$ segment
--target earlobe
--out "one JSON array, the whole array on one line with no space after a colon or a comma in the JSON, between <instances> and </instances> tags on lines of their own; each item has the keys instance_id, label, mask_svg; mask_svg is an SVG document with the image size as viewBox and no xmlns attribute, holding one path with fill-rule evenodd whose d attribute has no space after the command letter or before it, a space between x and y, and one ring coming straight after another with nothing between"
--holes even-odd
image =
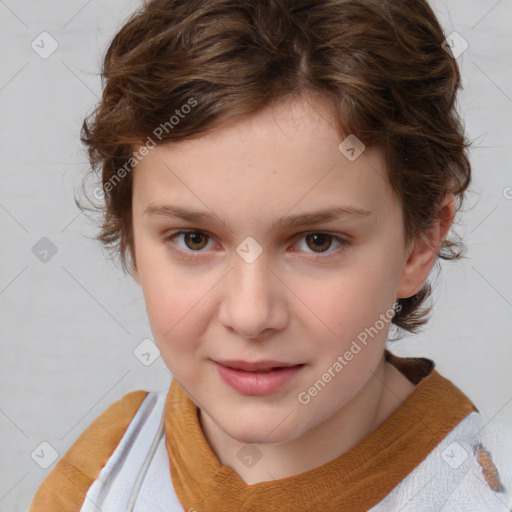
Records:
<instances>
[{"instance_id":1,"label":"earlobe","mask_svg":"<svg viewBox=\"0 0 512 512\"><path fill-rule=\"evenodd\" d=\"M423 286L436 261L445 239L452 224L456 211L454 194L448 194L441 206L438 217L428 229L422 232L418 238L410 242L405 255L405 261L397 290L397 298L407 298L412 296L419 292Z\"/></svg>"}]
</instances>

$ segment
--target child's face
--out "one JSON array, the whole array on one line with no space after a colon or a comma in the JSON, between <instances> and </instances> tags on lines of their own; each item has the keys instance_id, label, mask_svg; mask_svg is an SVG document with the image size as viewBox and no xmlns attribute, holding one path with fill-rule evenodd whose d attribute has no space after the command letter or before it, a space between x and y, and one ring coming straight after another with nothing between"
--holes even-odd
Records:
<instances>
[{"instance_id":1,"label":"child's face","mask_svg":"<svg viewBox=\"0 0 512 512\"><path fill-rule=\"evenodd\" d=\"M410 250L405 244L400 204L387 181L383 152L369 147L352 163L337 149L341 141L324 104L314 100L314 109L304 100L284 102L236 125L216 130L200 139L157 146L138 165L134 173L133 220L137 270L135 275L143 290L151 328L166 365L194 401L221 428L239 442L278 443L292 440L321 423L342 408L365 384L382 357L395 299L405 292L404 270ZM281 380L277 373L266 377L250 376L236 380L235 389L221 377L217 360L272 361L304 365ZM334 220L305 225L292 225L278 229L272 228L282 217L342 207L369 212L364 215L348 214ZM212 220L187 220L145 211L151 205L204 211ZM174 230L193 230L192 236L180 235L166 241ZM261 384L260 395L253 388Z\"/></svg>"}]
</instances>

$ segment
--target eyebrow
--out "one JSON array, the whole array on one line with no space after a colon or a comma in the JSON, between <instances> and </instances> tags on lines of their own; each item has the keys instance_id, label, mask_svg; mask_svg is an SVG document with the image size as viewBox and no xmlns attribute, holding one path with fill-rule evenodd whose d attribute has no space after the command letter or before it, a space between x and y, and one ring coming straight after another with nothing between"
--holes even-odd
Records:
<instances>
[{"instance_id":1,"label":"eyebrow","mask_svg":"<svg viewBox=\"0 0 512 512\"><path fill-rule=\"evenodd\" d=\"M372 212L356 207L349 206L347 207L337 207L291 215L284 216L272 224L272 230L279 231L294 227L318 224L318 223L344 219L355 219L369 216ZM161 204L151 204L144 209L143 215L159 215L172 218L179 218L194 223L207 223L209 222L218 227L225 228L226 226L218 217L209 213L209 212L186 208L177 205Z\"/></svg>"}]
</instances>

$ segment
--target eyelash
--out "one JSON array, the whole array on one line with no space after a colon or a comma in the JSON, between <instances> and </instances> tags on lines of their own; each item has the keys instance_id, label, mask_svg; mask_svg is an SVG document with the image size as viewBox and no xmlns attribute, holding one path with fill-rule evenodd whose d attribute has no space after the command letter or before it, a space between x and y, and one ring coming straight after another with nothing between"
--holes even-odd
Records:
<instances>
[{"instance_id":1,"label":"eyelash","mask_svg":"<svg viewBox=\"0 0 512 512\"><path fill-rule=\"evenodd\" d=\"M295 236L302 235L299 240L301 240L309 235L315 234L326 235L332 237L332 239L340 243L340 246L330 252L322 253L307 253L310 254L309 258L315 261L324 261L332 257L337 256L340 251L350 245L350 241L346 238L328 232L320 231L311 231L307 232L301 233ZM164 237L164 242L167 246L171 244L175 246L170 249L177 252L183 257L190 260L194 260L199 257L201 252L205 252L203 250L195 251L186 251L175 247L176 245L173 240L181 234L194 233L198 233L206 236L211 240L212 236L205 231L190 229L188 230L178 230L170 233ZM197 252L197 256L193 254Z\"/></svg>"}]
</instances>

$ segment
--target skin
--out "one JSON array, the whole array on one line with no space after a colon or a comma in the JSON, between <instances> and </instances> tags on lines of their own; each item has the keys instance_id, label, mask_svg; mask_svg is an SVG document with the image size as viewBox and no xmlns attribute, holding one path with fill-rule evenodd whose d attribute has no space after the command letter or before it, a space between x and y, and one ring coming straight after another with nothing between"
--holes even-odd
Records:
<instances>
[{"instance_id":1,"label":"skin","mask_svg":"<svg viewBox=\"0 0 512 512\"><path fill-rule=\"evenodd\" d=\"M304 96L281 101L252 117L211 131L198 139L158 145L135 167L132 204L135 247L134 277L142 288L152 332L165 364L200 410L199 421L205 436L221 463L234 469L247 484L296 475L326 463L353 447L389 417L414 390L413 383L383 359L389 321L308 404L299 403L298 394L309 389L350 346L360 333L372 326L399 298L415 295L427 278L455 214L453 197L446 197L439 219L419 240L405 242L400 202L388 183L383 151L369 147L352 163L337 149L343 138L336 132L328 105L318 96ZM305 365L297 375L277 392L262 396L245 396L232 389L220 378L214 359L263 360L270 359ZM348 205L371 212L367 215L272 231L273 223L283 216ZM169 204L206 211L221 223L195 222L144 212L149 205ZM263 251L253 263L247 263L235 250L248 235L255 239ZM246 443L254 443L263 455L256 465L248 469L236 455ZM333 236L316 243L305 235L324 232L350 241L341 245ZM177 229L200 230L192 240L183 234L170 238Z\"/></svg>"}]
</instances>

